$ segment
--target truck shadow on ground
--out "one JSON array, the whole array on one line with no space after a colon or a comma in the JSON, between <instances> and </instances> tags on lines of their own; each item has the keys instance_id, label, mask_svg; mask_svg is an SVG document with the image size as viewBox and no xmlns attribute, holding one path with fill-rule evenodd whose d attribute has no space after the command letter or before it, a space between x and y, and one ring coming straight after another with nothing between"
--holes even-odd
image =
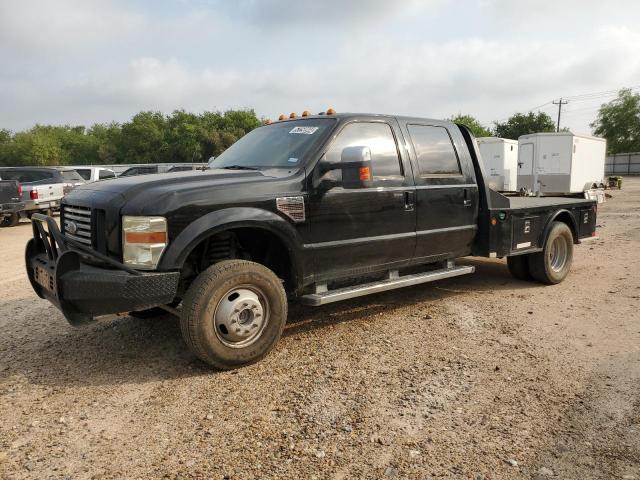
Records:
<instances>
[{"instance_id":1,"label":"truck shadow on ground","mask_svg":"<svg viewBox=\"0 0 640 480\"><path fill-rule=\"evenodd\" d=\"M141 383L193 376L211 375L216 373L190 353L182 340L178 319L170 315L149 319L138 319L128 316L100 322L81 328L74 328L68 325L57 310L49 304L40 301L21 317L24 301L1 304L0 310L12 312L17 319L0 344L0 381L15 376L25 376L30 383L60 386L112 385L127 383ZM316 308L291 303L289 320L281 342L287 342L287 338L340 323L369 318L383 311L387 314L411 304L445 299L472 291L492 291L542 288L539 284L516 281L510 277L504 262L474 259L464 259L462 263L477 266L476 274L424 285L396 290Z\"/></svg>"}]
</instances>

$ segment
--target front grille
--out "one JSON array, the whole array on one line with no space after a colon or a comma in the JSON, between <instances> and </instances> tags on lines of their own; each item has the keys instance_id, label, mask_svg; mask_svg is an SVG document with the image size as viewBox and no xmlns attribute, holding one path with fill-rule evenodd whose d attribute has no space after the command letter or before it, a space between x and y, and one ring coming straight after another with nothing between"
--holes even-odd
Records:
<instances>
[{"instance_id":1,"label":"front grille","mask_svg":"<svg viewBox=\"0 0 640 480\"><path fill-rule=\"evenodd\" d=\"M63 231L64 236L70 239L89 246L92 246L91 209L92 208L68 205L62 205Z\"/></svg>"}]
</instances>

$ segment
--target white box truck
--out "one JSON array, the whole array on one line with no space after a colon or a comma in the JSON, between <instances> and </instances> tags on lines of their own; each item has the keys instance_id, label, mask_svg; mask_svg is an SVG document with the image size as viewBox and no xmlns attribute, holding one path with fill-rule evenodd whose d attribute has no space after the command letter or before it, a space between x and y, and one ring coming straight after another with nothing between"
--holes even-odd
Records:
<instances>
[{"instance_id":1,"label":"white box truck","mask_svg":"<svg viewBox=\"0 0 640 480\"><path fill-rule=\"evenodd\" d=\"M518 141L514 140L495 137L479 137L477 141L481 155L486 177L490 187L494 190L508 192L517 190L518 158Z\"/></svg>"},{"instance_id":2,"label":"white box truck","mask_svg":"<svg viewBox=\"0 0 640 480\"><path fill-rule=\"evenodd\" d=\"M601 138L578 135L568 132L557 133L538 133L520 136L518 140L518 171L517 182L518 190L525 189L533 193L548 194L580 194L603 186L606 151L606 140Z\"/></svg>"}]
</instances>

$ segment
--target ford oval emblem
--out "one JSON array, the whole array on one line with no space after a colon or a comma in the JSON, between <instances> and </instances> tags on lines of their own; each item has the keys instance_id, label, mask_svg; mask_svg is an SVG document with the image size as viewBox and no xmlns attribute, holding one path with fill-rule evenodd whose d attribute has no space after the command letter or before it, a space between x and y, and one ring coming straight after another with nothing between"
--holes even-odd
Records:
<instances>
[{"instance_id":1,"label":"ford oval emblem","mask_svg":"<svg viewBox=\"0 0 640 480\"><path fill-rule=\"evenodd\" d=\"M78 229L78 225L74 222L73 221L69 221L66 225L66 230L68 233L73 235L73 234L77 233Z\"/></svg>"}]
</instances>

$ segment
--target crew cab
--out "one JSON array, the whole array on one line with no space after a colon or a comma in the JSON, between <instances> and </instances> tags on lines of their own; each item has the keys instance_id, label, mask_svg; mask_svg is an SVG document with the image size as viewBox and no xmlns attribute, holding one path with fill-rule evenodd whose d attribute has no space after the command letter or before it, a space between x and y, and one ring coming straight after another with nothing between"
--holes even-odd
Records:
<instances>
[{"instance_id":1,"label":"crew cab","mask_svg":"<svg viewBox=\"0 0 640 480\"><path fill-rule=\"evenodd\" d=\"M103 315L125 312L147 316L166 311L179 315L184 339L195 355L216 368L229 369L255 362L268 353L278 340L286 322L288 300L314 306L396 288L472 273L474 266L456 264L456 258L472 255L506 259L515 278L553 284L563 281L570 270L574 245L595 238L596 203L592 200L556 197L533 198L503 195L488 188L475 140L467 128L447 121L371 114L340 114L328 113L283 119L252 130L213 161L210 170L119 179L77 187L62 201L61 229L46 215L33 216L34 237L27 246L26 269L35 292L55 304L73 325L82 325Z\"/></svg>"}]
</instances>

